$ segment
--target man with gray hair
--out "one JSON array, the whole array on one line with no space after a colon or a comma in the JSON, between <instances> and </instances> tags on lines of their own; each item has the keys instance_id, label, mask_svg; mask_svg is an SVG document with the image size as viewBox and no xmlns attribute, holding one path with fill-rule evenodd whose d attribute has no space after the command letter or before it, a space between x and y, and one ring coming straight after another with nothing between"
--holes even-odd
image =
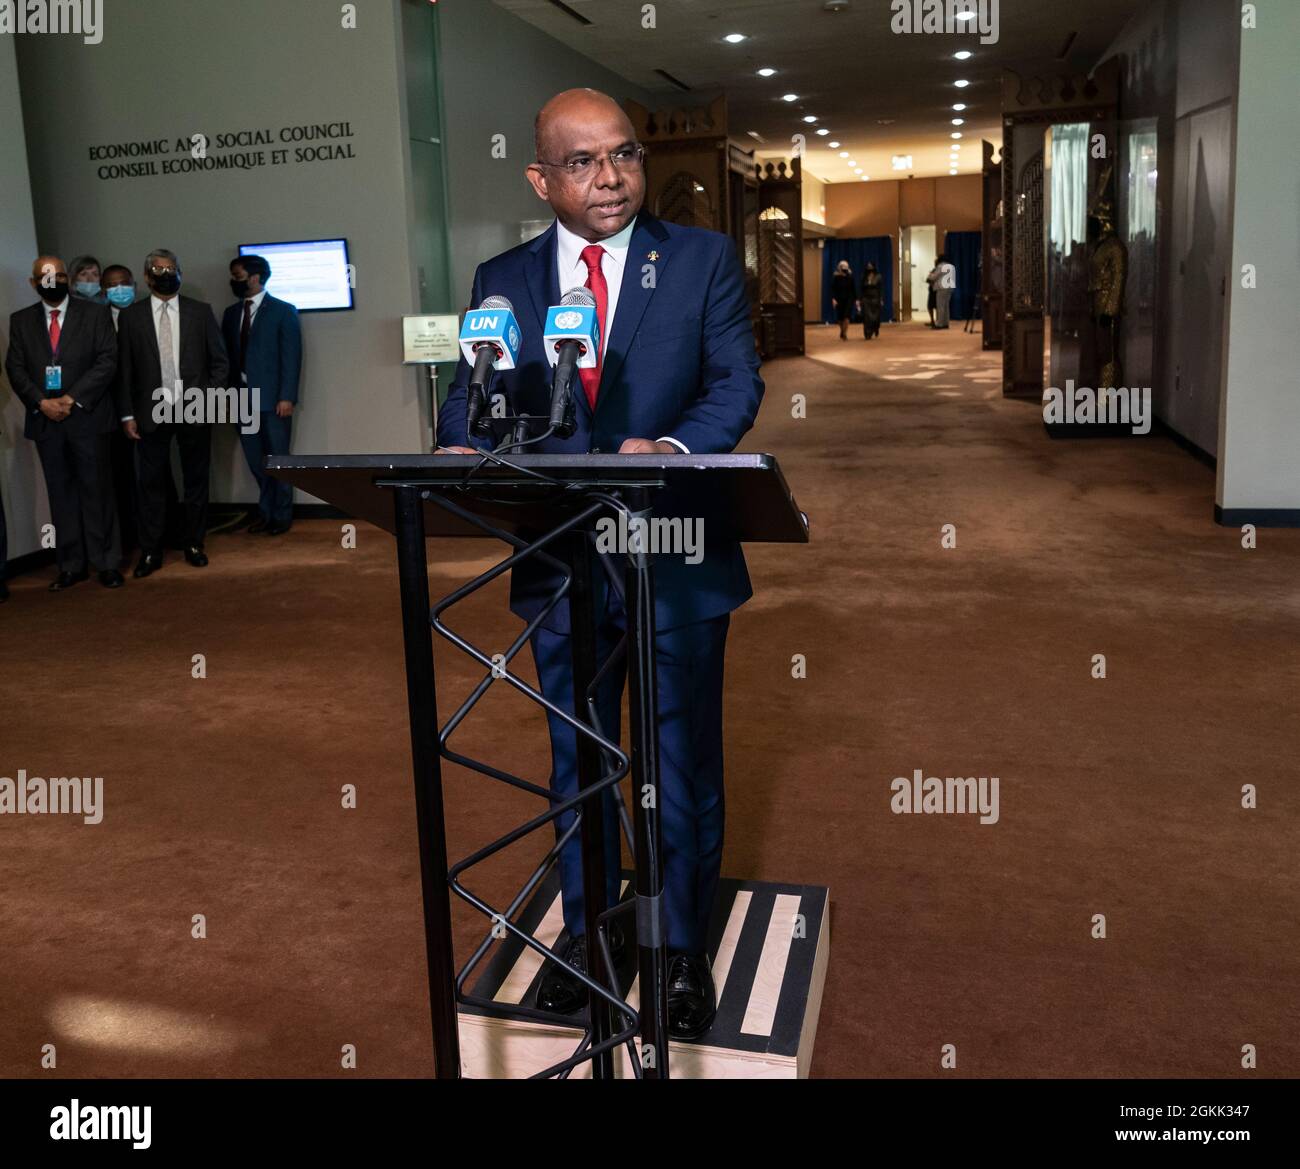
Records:
<instances>
[{"instance_id":1,"label":"man with gray hair","mask_svg":"<svg viewBox=\"0 0 1300 1169\"><path fill-rule=\"evenodd\" d=\"M177 402L187 388L225 387L228 365L224 346L211 306L179 294L181 271L176 255L167 249L157 249L146 255L143 273L151 295L122 310L118 320L119 372L116 397L120 420L127 437L137 443L138 499L138 537L142 554L133 576L146 577L162 566L171 442L176 439L184 483L185 527L184 557L191 566L202 567L209 563L204 548L209 496L211 419L165 410L160 421L156 407Z\"/></svg>"}]
</instances>

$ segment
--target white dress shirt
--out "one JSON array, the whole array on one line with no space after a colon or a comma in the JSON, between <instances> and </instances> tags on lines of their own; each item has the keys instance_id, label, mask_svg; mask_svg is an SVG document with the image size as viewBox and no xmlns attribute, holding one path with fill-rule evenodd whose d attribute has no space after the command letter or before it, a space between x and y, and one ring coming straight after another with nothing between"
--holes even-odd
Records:
<instances>
[{"instance_id":1,"label":"white dress shirt","mask_svg":"<svg viewBox=\"0 0 1300 1169\"><path fill-rule=\"evenodd\" d=\"M168 392L169 400L173 401L182 388L182 380L179 372L180 366L180 297L174 296L167 301L151 293L150 299L156 338L158 337L164 305L170 318L173 366L176 372L177 379L175 385L170 387L161 387ZM161 343L159 343L161 368Z\"/></svg>"},{"instance_id":2,"label":"white dress shirt","mask_svg":"<svg viewBox=\"0 0 1300 1169\"><path fill-rule=\"evenodd\" d=\"M601 271L607 285L607 306L601 342L601 364L611 335L635 219L614 236L597 242L604 250L601 260ZM585 287L588 277L588 269L580 254L592 243L568 230L557 218L556 224L557 270L561 294L574 287ZM658 440L668 442L686 454L690 453L683 443L665 435Z\"/></svg>"},{"instance_id":3,"label":"white dress shirt","mask_svg":"<svg viewBox=\"0 0 1300 1169\"><path fill-rule=\"evenodd\" d=\"M57 304L42 301L45 314L45 323L48 335L53 312L58 310L60 331L66 326L67 314L67 308L70 298L65 296L64 300Z\"/></svg>"}]
</instances>

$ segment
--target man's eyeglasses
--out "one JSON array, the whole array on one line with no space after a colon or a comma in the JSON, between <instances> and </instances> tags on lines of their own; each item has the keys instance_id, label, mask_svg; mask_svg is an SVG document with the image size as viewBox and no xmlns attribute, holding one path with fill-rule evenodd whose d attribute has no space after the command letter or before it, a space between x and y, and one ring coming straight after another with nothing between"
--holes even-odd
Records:
<instances>
[{"instance_id":1,"label":"man's eyeglasses","mask_svg":"<svg viewBox=\"0 0 1300 1169\"><path fill-rule=\"evenodd\" d=\"M565 171L569 177L579 181L589 181L598 173L602 159L588 155L579 155L562 163L551 163L538 160L537 165ZM616 171L634 171L642 165L644 154L644 147L640 145L628 145L612 151L606 156Z\"/></svg>"}]
</instances>

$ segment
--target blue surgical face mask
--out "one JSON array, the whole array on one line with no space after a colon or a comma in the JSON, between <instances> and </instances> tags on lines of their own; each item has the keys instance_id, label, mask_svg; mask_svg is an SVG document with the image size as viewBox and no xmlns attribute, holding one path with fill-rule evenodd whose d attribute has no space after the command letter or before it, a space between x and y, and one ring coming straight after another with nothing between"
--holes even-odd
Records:
<instances>
[{"instance_id":1,"label":"blue surgical face mask","mask_svg":"<svg viewBox=\"0 0 1300 1169\"><path fill-rule=\"evenodd\" d=\"M100 293L100 286L99 282L79 281L75 285L75 290L78 295L84 298L93 299L97 297Z\"/></svg>"},{"instance_id":2,"label":"blue surgical face mask","mask_svg":"<svg viewBox=\"0 0 1300 1169\"><path fill-rule=\"evenodd\" d=\"M133 302L135 297L135 289L129 285L118 285L107 289L105 294L109 303L116 307L122 308L130 306Z\"/></svg>"}]
</instances>

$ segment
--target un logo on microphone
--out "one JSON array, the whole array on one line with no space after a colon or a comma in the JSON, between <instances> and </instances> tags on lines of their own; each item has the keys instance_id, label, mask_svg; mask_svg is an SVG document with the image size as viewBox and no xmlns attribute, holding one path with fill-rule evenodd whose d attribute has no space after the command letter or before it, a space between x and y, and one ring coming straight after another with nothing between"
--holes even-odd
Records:
<instances>
[{"instance_id":1,"label":"un logo on microphone","mask_svg":"<svg viewBox=\"0 0 1300 1169\"><path fill-rule=\"evenodd\" d=\"M580 327L584 318L581 313L572 311L565 311L556 314L554 321L556 327L562 329L574 329Z\"/></svg>"}]
</instances>

